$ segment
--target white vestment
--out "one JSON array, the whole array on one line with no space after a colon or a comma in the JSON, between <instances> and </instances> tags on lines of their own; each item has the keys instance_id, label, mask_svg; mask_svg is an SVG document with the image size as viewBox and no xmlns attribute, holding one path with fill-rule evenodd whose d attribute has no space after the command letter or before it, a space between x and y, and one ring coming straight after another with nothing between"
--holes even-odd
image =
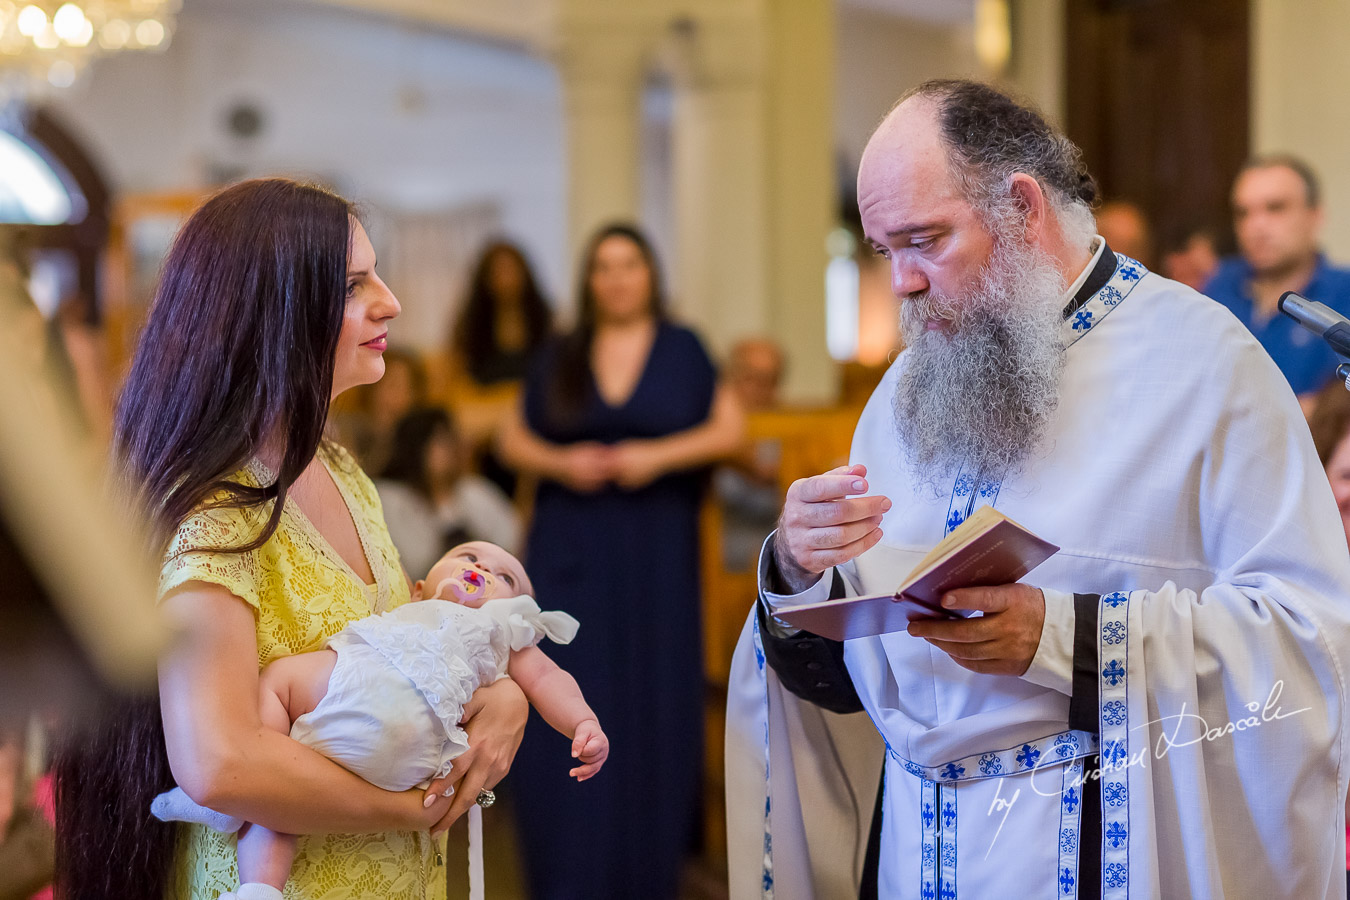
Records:
<instances>
[{"instance_id":1,"label":"white vestment","mask_svg":"<svg viewBox=\"0 0 1350 900\"><path fill-rule=\"evenodd\" d=\"M1063 549L1024 579L1045 591L1046 618L1037 655L1022 678L973 674L927 642L902 632L846 642L845 662L868 715L885 742L885 795L879 886L882 898L1074 898L1082 790L1100 791L1104 898L1342 898L1343 820L1347 787L1343 653L1350 649L1350 561L1340 520L1297 402L1273 362L1224 307L1121 256L1109 281L1064 322L1067 350L1059 408L1040 452L1013 478L963 471L937 488L915 482L897 442L891 400L907 356L901 354L868 403L855 432L851 461L866 464L871 491L892 498L879 545L839 570L852 594L889 592L953 524L988 503ZM828 742L808 747L783 723L821 717L783 690L757 650L752 620L737 650L728 713L728 795L732 898L844 898L823 880L855 878L871 797ZM1075 625L1073 592L1098 595L1095 730L1069 730ZM864 816L863 829L834 827L834 870L823 873L810 831L794 820L820 792L829 818L852 805ZM828 596L829 573L816 587L783 602L815 602ZM1099 779L1083 771L1085 756L1101 753Z\"/></svg>"}]
</instances>

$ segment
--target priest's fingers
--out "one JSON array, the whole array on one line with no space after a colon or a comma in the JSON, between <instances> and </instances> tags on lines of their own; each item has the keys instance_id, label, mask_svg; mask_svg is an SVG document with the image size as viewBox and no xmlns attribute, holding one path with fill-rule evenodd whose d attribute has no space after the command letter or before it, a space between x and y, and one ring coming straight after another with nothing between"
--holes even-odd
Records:
<instances>
[{"instance_id":1,"label":"priest's fingers","mask_svg":"<svg viewBox=\"0 0 1350 900\"><path fill-rule=\"evenodd\" d=\"M807 570L822 572L834 566L842 565L858 556L875 545L882 537L881 529L874 527L858 539L844 545L831 549L810 550L804 553Z\"/></svg>"},{"instance_id":2,"label":"priest's fingers","mask_svg":"<svg viewBox=\"0 0 1350 900\"><path fill-rule=\"evenodd\" d=\"M792 522L810 527L817 527L839 525L862 520L871 517L878 517L891 508L891 501L883 495L874 495L830 501L823 501L799 504L791 510ZM786 520L788 510L784 510Z\"/></svg>"},{"instance_id":3,"label":"priest's fingers","mask_svg":"<svg viewBox=\"0 0 1350 900\"><path fill-rule=\"evenodd\" d=\"M882 518L879 514L856 521L851 521L843 524L811 528L804 533L804 542L808 550L833 550L853 543L879 527Z\"/></svg>"},{"instance_id":4,"label":"priest's fingers","mask_svg":"<svg viewBox=\"0 0 1350 900\"><path fill-rule=\"evenodd\" d=\"M1001 646L1002 642L995 640L986 640L974 642L956 642L933 638L926 638L928 642L951 657L957 662L968 661L990 660L1002 658Z\"/></svg>"},{"instance_id":5,"label":"priest's fingers","mask_svg":"<svg viewBox=\"0 0 1350 900\"><path fill-rule=\"evenodd\" d=\"M991 640L973 643L959 643L929 638L929 642L947 654L958 665L976 673L1017 676L1023 675L1029 666L1031 660L1012 642L1005 640Z\"/></svg>"},{"instance_id":6,"label":"priest's fingers","mask_svg":"<svg viewBox=\"0 0 1350 900\"><path fill-rule=\"evenodd\" d=\"M967 644L987 641L995 639L1004 633L1004 629L998 621L998 617L988 616L968 619L953 620L936 618L923 618L912 620L907 630L913 636L931 640L940 640L944 642Z\"/></svg>"},{"instance_id":7,"label":"priest's fingers","mask_svg":"<svg viewBox=\"0 0 1350 900\"><path fill-rule=\"evenodd\" d=\"M842 499L851 495L865 493L869 488L864 474L859 474L860 470L865 471L862 466L855 466L841 471L837 469L827 473L797 480L790 485L787 495L787 502L816 503Z\"/></svg>"},{"instance_id":8,"label":"priest's fingers","mask_svg":"<svg viewBox=\"0 0 1350 900\"><path fill-rule=\"evenodd\" d=\"M944 608L982 611L987 614L1002 612L1021 606L1038 606L1043 617L1044 599L1039 589L1029 585L1015 583L1001 586L964 588L951 591L944 595L941 602Z\"/></svg>"}]
</instances>

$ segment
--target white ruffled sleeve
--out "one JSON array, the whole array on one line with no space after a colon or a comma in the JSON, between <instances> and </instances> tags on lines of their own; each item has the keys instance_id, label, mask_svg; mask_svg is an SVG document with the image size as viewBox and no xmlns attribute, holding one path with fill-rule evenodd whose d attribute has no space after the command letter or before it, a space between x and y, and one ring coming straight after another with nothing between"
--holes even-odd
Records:
<instances>
[{"instance_id":1,"label":"white ruffled sleeve","mask_svg":"<svg viewBox=\"0 0 1350 900\"><path fill-rule=\"evenodd\" d=\"M517 597L492 599L486 602L479 608L490 615L502 628L512 651L536 645L545 637L559 644L571 643L580 625L575 618L561 611L542 611L535 601L526 594Z\"/></svg>"}]
</instances>

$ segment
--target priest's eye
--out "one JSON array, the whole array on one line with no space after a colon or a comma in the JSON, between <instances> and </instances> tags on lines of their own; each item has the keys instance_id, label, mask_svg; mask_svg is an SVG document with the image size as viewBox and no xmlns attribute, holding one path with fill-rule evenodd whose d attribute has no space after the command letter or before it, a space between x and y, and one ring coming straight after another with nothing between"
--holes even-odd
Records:
<instances>
[{"instance_id":1,"label":"priest's eye","mask_svg":"<svg viewBox=\"0 0 1350 900\"><path fill-rule=\"evenodd\" d=\"M911 246L921 251L929 249L936 243L936 237L927 237L925 238L919 238L911 241Z\"/></svg>"},{"instance_id":2,"label":"priest's eye","mask_svg":"<svg viewBox=\"0 0 1350 900\"><path fill-rule=\"evenodd\" d=\"M889 249L874 245L872 247L874 254L882 258L889 259L890 257L890 253Z\"/></svg>"}]
</instances>

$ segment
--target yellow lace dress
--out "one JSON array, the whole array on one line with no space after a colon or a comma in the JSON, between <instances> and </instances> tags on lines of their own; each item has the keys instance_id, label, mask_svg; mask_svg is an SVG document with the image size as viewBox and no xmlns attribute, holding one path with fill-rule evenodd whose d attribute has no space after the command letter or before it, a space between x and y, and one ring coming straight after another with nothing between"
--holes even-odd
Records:
<instances>
[{"instance_id":1,"label":"yellow lace dress","mask_svg":"<svg viewBox=\"0 0 1350 900\"><path fill-rule=\"evenodd\" d=\"M366 586L292 501L286 504L278 530L259 550L243 554L201 552L194 549L247 543L265 520L268 510L208 510L193 515L179 528L162 567L160 595L191 580L224 586L256 610L259 668L280 656L319 649L350 621L403 605L411 598L373 486L347 451L330 444L319 453L349 508L376 584ZM446 885L441 846L425 832L394 832L378 834L302 836L285 894L286 900L350 900L354 898L391 898L395 900L444 900ZM234 835L224 835L198 825L188 825L177 869L174 898L210 900L238 885ZM257 487L275 478L255 460L231 478Z\"/></svg>"}]
</instances>

